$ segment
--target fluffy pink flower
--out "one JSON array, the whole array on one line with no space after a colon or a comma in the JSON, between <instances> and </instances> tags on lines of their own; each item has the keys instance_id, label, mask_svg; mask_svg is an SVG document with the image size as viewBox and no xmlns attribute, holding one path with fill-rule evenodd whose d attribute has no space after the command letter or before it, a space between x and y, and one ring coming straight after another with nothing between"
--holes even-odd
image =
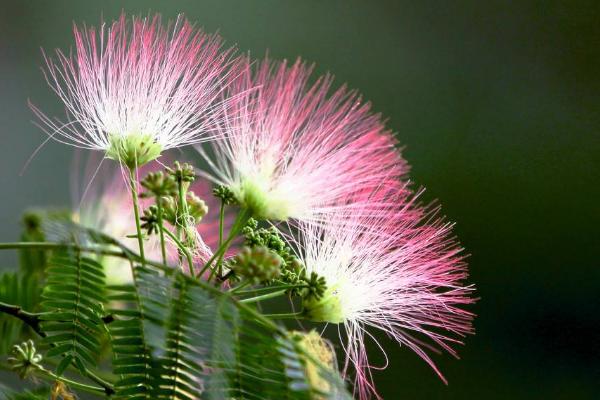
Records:
<instances>
[{"instance_id":1,"label":"fluffy pink flower","mask_svg":"<svg viewBox=\"0 0 600 400\"><path fill-rule=\"evenodd\" d=\"M160 15L145 18L133 17L128 20L124 14L111 24L103 23L99 29L74 26L75 53L56 51L56 59L45 56L47 67L44 73L51 88L66 106L67 121L52 120L32 105L33 110L47 127L49 138L78 147L109 152L117 139L136 135L154 142L162 150L204 141L213 138L208 120L218 119L213 112L223 87L227 82L232 50L222 50L222 40L216 35L208 35L196 29L180 15L174 23L163 26Z\"/></svg>"},{"instance_id":2,"label":"fluffy pink flower","mask_svg":"<svg viewBox=\"0 0 600 400\"><path fill-rule=\"evenodd\" d=\"M356 191L386 186L395 182L407 172L407 166L395 147L396 142L377 114L371 114L369 103L363 103L359 95L344 86L332 92L332 77L328 75L320 78L314 83L310 84L312 68L298 60L291 66L284 62L263 61L253 65L243 59L238 66L237 78L230 87L229 94L235 99L224 112L225 117L220 127L222 140L211 142L212 151L196 147L210 165L209 178L232 189L239 202L258 217L274 220L292 219L315 222L326 222L334 215L341 216L343 211L366 210L368 206L376 208L375 204L352 204L347 201Z\"/></svg>"},{"instance_id":3,"label":"fluffy pink flower","mask_svg":"<svg viewBox=\"0 0 600 400\"><path fill-rule=\"evenodd\" d=\"M459 343L462 336L472 332L472 314L460 307L475 300L470 296L473 288L462 283L467 274L460 247L451 236L451 226L435 216L435 212L418 206L409 191L404 189L392 195L397 206L381 209L379 214L357 215L346 219L343 225L322 227L304 223L300 224L298 245L300 254L309 273L314 272L325 278L328 286L325 296L319 301L305 301L304 310L308 318L317 321L340 324L346 335L345 347L346 359L343 373L348 374L352 365L355 372L355 390L361 399L367 399L372 394L378 397L373 384L364 343L365 335L372 338L366 329L370 327L379 329L414 351L422 358L443 378L425 349L438 347L456 355L451 345ZM381 204L381 191L364 197Z\"/></svg>"}]
</instances>

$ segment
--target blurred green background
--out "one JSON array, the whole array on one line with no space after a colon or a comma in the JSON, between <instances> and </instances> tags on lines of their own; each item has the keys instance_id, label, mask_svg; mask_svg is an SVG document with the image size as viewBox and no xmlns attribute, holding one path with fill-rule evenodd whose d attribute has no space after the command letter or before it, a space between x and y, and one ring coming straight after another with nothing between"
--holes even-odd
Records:
<instances>
[{"instance_id":1,"label":"blurred green background","mask_svg":"<svg viewBox=\"0 0 600 400\"><path fill-rule=\"evenodd\" d=\"M42 62L39 48L71 47L71 22L99 23L100 18L113 19L123 10L136 13L157 11L171 18L181 11L209 31L219 31L229 43L260 57L268 50L273 58L302 58L316 62L318 72L332 71L338 80L358 89L384 114L406 148L405 156L412 166L412 180L427 187L426 199L439 199L470 256L471 281L477 285L481 300L475 305L477 336L469 337L458 361L446 355L436 358L450 383L446 387L416 355L382 338L390 360L389 368L374 375L384 399L600 399L600 3L596 1L460 1L456 2L344 1L9 1L1 1L0 14L0 241L17 240L20 212L28 206L69 206L69 172L73 150L53 142L46 144L22 176L18 175L26 160L46 136L29 122L34 118L27 106L28 98L51 114L62 115L62 109L47 87L39 70ZM14 254L0 253L0 268L12 269L17 259Z\"/></svg>"}]
</instances>

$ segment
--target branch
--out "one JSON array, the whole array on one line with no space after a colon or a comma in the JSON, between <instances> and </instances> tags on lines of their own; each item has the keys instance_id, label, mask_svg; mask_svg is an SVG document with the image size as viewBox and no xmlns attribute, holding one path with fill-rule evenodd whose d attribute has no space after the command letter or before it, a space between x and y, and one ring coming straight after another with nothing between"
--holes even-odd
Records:
<instances>
[{"instance_id":1,"label":"branch","mask_svg":"<svg viewBox=\"0 0 600 400\"><path fill-rule=\"evenodd\" d=\"M19 306L0 302L0 312L7 313L5 314L11 315L19 319L23 322L31 327L36 333L42 337L47 335L41 330L39 314L37 314L25 311Z\"/></svg>"}]
</instances>

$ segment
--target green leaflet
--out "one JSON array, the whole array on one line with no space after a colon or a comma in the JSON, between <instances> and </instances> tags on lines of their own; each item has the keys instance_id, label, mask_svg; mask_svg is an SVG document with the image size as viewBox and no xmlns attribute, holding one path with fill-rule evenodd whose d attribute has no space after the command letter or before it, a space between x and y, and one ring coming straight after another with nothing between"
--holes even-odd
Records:
<instances>
[{"instance_id":1,"label":"green leaflet","mask_svg":"<svg viewBox=\"0 0 600 400\"><path fill-rule=\"evenodd\" d=\"M93 259L82 256L78 251L66 251L55 252L49 262L49 266L46 272L48 277L42 296L43 300L42 307L45 312L40 318L44 321L41 328L48 335L42 341L50 347L45 357L64 356L57 372L61 374L71 362L84 374L86 365L95 365L100 349L100 338L103 333L103 304L105 300L104 274L101 265Z\"/></svg>"}]
</instances>

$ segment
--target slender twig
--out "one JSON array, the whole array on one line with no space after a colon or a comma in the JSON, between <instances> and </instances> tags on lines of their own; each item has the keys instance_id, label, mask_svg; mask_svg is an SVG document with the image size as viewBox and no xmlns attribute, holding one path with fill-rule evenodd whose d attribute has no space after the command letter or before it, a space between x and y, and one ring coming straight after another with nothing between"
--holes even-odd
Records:
<instances>
[{"instance_id":1,"label":"slender twig","mask_svg":"<svg viewBox=\"0 0 600 400\"><path fill-rule=\"evenodd\" d=\"M59 376L39 365L38 370L42 375L50 378L55 381L60 381L70 386L70 387L86 391L93 393L103 393L110 396L115 393L113 388L98 387L86 384L69 379L62 376Z\"/></svg>"},{"instance_id":2,"label":"slender twig","mask_svg":"<svg viewBox=\"0 0 600 400\"><path fill-rule=\"evenodd\" d=\"M86 369L86 373L85 374L89 379L93 381L99 385L103 388L105 393L110 396L111 395L115 393L115 389L113 388L112 384L106 381L92 372Z\"/></svg>"},{"instance_id":3,"label":"slender twig","mask_svg":"<svg viewBox=\"0 0 600 400\"><path fill-rule=\"evenodd\" d=\"M187 218L188 213L187 209L186 188L185 188L182 180L179 178L177 182L178 186L178 194L179 206L181 209L181 221L177 221L176 226L176 232L179 239L186 235L186 231L180 228L186 228L188 223ZM183 259L182 255L184 254L180 248L179 252L179 263L183 265Z\"/></svg>"},{"instance_id":4,"label":"slender twig","mask_svg":"<svg viewBox=\"0 0 600 400\"><path fill-rule=\"evenodd\" d=\"M219 249L221 247L223 242L224 226L224 218L225 202L222 198L220 206L219 219L219 240L218 245ZM219 264L218 267L217 275L220 276L222 275L222 266L223 265Z\"/></svg>"},{"instance_id":5,"label":"slender twig","mask_svg":"<svg viewBox=\"0 0 600 400\"><path fill-rule=\"evenodd\" d=\"M264 317L274 319L294 319L302 316L303 312L299 311L301 312L290 313L274 314L262 314Z\"/></svg>"},{"instance_id":6,"label":"slender twig","mask_svg":"<svg viewBox=\"0 0 600 400\"><path fill-rule=\"evenodd\" d=\"M231 288L230 288L228 292L232 294L237 292L239 290L247 286L251 283L249 280L244 280L246 281L242 281L238 286Z\"/></svg>"},{"instance_id":7,"label":"slender twig","mask_svg":"<svg viewBox=\"0 0 600 400\"><path fill-rule=\"evenodd\" d=\"M137 167L129 168L129 177L131 189L132 200L134 211L134 216L135 220L138 243L140 255L142 265L146 264L145 263L145 259L144 246L142 232L140 222L140 218L139 203L137 189L137 179L136 175Z\"/></svg>"},{"instance_id":8,"label":"slender twig","mask_svg":"<svg viewBox=\"0 0 600 400\"><path fill-rule=\"evenodd\" d=\"M175 243L180 251L184 254L187 260L189 269L190 270L190 274L193 278L194 274L193 260L189 251L181 241L173 233L166 229L165 232Z\"/></svg>"},{"instance_id":9,"label":"slender twig","mask_svg":"<svg viewBox=\"0 0 600 400\"><path fill-rule=\"evenodd\" d=\"M236 295L244 295L249 294L255 295L264 292L268 292L275 291L283 289L290 290L288 289L304 288L308 288L310 285L302 284L289 284L287 285L280 285L268 286L254 289L250 289L241 291L236 290Z\"/></svg>"},{"instance_id":10,"label":"slender twig","mask_svg":"<svg viewBox=\"0 0 600 400\"><path fill-rule=\"evenodd\" d=\"M202 270L198 273L198 277L202 276L211 266L211 265L217 258L217 266L221 262L224 255L231 243L234 239L236 235L243 227L246 223L248 218L248 210L243 209L238 215L229 233L227 238L221 245L213 255L206 263ZM208 281L210 281L215 273L217 268L213 268L209 276Z\"/></svg>"},{"instance_id":11,"label":"slender twig","mask_svg":"<svg viewBox=\"0 0 600 400\"><path fill-rule=\"evenodd\" d=\"M158 222L160 242L162 260L163 264L167 263L166 255L166 251L164 235L164 230L163 219L162 200L160 196L156 196L156 202L158 217Z\"/></svg>"},{"instance_id":12,"label":"slender twig","mask_svg":"<svg viewBox=\"0 0 600 400\"><path fill-rule=\"evenodd\" d=\"M24 310L18 305L13 305L2 302L0 302L0 312L16 317L29 326L39 335L44 338L46 335L41 329L40 324L41 320L39 314L28 312Z\"/></svg>"},{"instance_id":13,"label":"slender twig","mask_svg":"<svg viewBox=\"0 0 600 400\"><path fill-rule=\"evenodd\" d=\"M37 249L42 250L65 249L70 249L102 255L120 257L124 257L125 253L121 251L104 249L99 247L89 246L81 246L74 243L41 242L8 242L6 243L0 243L0 250L11 249Z\"/></svg>"},{"instance_id":14,"label":"slender twig","mask_svg":"<svg viewBox=\"0 0 600 400\"><path fill-rule=\"evenodd\" d=\"M241 304L242 303L252 303L260 301L269 299L280 296L286 293L288 289L283 289L285 290L281 290L274 292L265 294L250 298L239 300Z\"/></svg>"}]
</instances>

